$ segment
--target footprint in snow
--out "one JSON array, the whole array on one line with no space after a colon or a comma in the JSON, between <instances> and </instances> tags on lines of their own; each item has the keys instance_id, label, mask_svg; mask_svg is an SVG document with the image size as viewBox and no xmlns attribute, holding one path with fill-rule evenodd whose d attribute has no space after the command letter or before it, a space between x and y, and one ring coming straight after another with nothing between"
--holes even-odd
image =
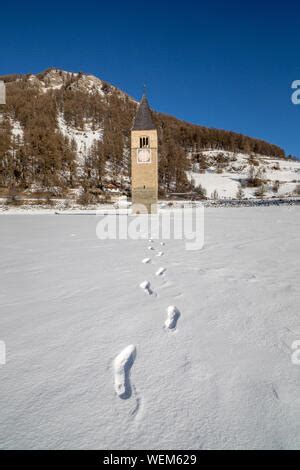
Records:
<instances>
[{"instance_id":1,"label":"footprint in snow","mask_svg":"<svg viewBox=\"0 0 300 470\"><path fill-rule=\"evenodd\" d=\"M152 246L148 246L148 250L154 250L154 247Z\"/></svg>"},{"instance_id":2,"label":"footprint in snow","mask_svg":"<svg viewBox=\"0 0 300 470\"><path fill-rule=\"evenodd\" d=\"M149 295L152 295L153 294L153 290L152 289L149 281L144 281L140 284L140 288L146 293Z\"/></svg>"},{"instance_id":3,"label":"footprint in snow","mask_svg":"<svg viewBox=\"0 0 300 470\"><path fill-rule=\"evenodd\" d=\"M167 318L165 322L165 329L169 330L173 330L176 328L177 322L181 314L180 313L180 312L176 306L169 306L167 309Z\"/></svg>"},{"instance_id":4,"label":"footprint in snow","mask_svg":"<svg viewBox=\"0 0 300 470\"><path fill-rule=\"evenodd\" d=\"M133 364L136 357L136 348L134 345L130 345L123 349L120 353L115 359L113 364L114 372L114 382L115 390L118 396L122 399L127 399L131 397L132 391L130 380L130 370Z\"/></svg>"},{"instance_id":5,"label":"footprint in snow","mask_svg":"<svg viewBox=\"0 0 300 470\"><path fill-rule=\"evenodd\" d=\"M163 246L165 245L165 242L160 242L160 245Z\"/></svg>"},{"instance_id":6,"label":"footprint in snow","mask_svg":"<svg viewBox=\"0 0 300 470\"><path fill-rule=\"evenodd\" d=\"M142 261L142 263L146 264L150 263L151 259L149 258L144 258Z\"/></svg>"},{"instance_id":7,"label":"footprint in snow","mask_svg":"<svg viewBox=\"0 0 300 470\"><path fill-rule=\"evenodd\" d=\"M165 253L161 251L157 253L156 256L159 257L163 256L164 254Z\"/></svg>"},{"instance_id":8,"label":"footprint in snow","mask_svg":"<svg viewBox=\"0 0 300 470\"><path fill-rule=\"evenodd\" d=\"M155 275L156 273L156 276L161 276L166 272L166 268L162 267L161 267L156 271Z\"/></svg>"}]
</instances>

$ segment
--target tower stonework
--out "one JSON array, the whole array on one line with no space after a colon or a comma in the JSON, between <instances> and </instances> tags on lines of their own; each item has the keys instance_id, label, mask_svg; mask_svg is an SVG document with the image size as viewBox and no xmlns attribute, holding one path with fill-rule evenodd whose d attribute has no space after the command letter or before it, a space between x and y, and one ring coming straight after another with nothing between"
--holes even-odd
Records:
<instances>
[{"instance_id":1,"label":"tower stonework","mask_svg":"<svg viewBox=\"0 0 300 470\"><path fill-rule=\"evenodd\" d=\"M150 108L146 97L144 95L139 106L131 133L131 178L132 200L132 209L135 214L144 212L151 213L156 213L157 209L158 189L158 144L157 131L153 122Z\"/></svg>"}]
</instances>

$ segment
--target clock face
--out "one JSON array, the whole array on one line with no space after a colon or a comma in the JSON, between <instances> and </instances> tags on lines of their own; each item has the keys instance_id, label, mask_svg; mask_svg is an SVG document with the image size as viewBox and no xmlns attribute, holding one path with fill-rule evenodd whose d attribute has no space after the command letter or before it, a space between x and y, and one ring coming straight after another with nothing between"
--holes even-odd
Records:
<instances>
[{"instance_id":1,"label":"clock face","mask_svg":"<svg viewBox=\"0 0 300 470\"><path fill-rule=\"evenodd\" d=\"M138 149L137 154L137 163L144 164L151 163L151 150L149 149Z\"/></svg>"}]
</instances>

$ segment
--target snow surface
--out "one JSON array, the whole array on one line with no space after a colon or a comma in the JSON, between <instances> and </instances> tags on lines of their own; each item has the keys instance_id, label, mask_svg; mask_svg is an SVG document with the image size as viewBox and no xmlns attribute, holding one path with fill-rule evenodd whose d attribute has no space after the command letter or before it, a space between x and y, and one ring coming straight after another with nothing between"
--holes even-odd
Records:
<instances>
[{"instance_id":1,"label":"snow surface","mask_svg":"<svg viewBox=\"0 0 300 470\"><path fill-rule=\"evenodd\" d=\"M212 193L216 190L220 198L235 198L240 185L240 180L244 180L248 178L250 164L248 163L249 155L219 150L202 151L207 158L210 165L208 169L203 173L188 170L187 175L189 180L194 180L196 186L200 185L206 189L208 198L212 197ZM259 155L257 158L260 164L255 170L262 170L262 178L267 181L265 186L266 192L266 197L279 197L292 195L297 186L300 182L300 161L296 161L272 158ZM229 159L229 164L223 173L217 173L214 164L212 164L213 159L220 153ZM255 197L255 190L258 188L249 188L247 187L243 189L245 198L251 198ZM280 185L277 193L272 192L272 187L276 181L280 181ZM273 168L278 166L277 171Z\"/></svg>"},{"instance_id":2,"label":"snow surface","mask_svg":"<svg viewBox=\"0 0 300 470\"><path fill-rule=\"evenodd\" d=\"M21 143L23 142L24 135L24 131L22 127L20 122L16 120L12 119L10 119L11 129L12 136L13 136L15 140Z\"/></svg>"},{"instance_id":3,"label":"snow surface","mask_svg":"<svg viewBox=\"0 0 300 470\"><path fill-rule=\"evenodd\" d=\"M150 265L140 262L148 254L148 240L100 240L95 237L97 216L13 215L0 217L0 339L6 343L7 364L0 366L0 447L8 449L66 449L83 448L106 449L171 448L220 449L295 449L300 447L300 368L291 362L292 342L300 338L299 289L300 212L297 206L260 208L217 208L205 210L205 245L201 251L185 251L183 241L165 241L164 264L167 270L163 277L154 276L161 262L152 252ZM135 345L136 357L130 369L131 397L122 399L116 394L114 359L129 345ZM164 328L168 307L173 305L181 312L175 331L168 333ZM146 278L158 295L145 295L138 285ZM159 243L154 238L153 245L158 249Z\"/></svg>"},{"instance_id":4,"label":"snow surface","mask_svg":"<svg viewBox=\"0 0 300 470\"><path fill-rule=\"evenodd\" d=\"M86 122L84 130L79 130L76 128L67 125L64 118L62 114L59 114L57 120L59 129L63 136L68 137L70 141L74 140L76 142L78 159L78 163L83 164L85 157L89 156L90 149L96 141L102 141L103 137L103 129L93 130L90 125Z\"/></svg>"}]
</instances>

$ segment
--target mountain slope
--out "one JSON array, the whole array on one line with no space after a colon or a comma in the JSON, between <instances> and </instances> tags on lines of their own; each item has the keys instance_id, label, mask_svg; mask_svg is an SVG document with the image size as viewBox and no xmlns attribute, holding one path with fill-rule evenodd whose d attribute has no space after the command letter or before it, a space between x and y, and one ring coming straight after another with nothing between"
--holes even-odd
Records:
<instances>
[{"instance_id":1,"label":"mountain slope","mask_svg":"<svg viewBox=\"0 0 300 470\"><path fill-rule=\"evenodd\" d=\"M15 75L0 77L7 84L7 106L0 108L1 119L0 166L0 182L2 194L12 190L16 192L48 192L57 195L64 195L72 191L82 195L82 202L97 201L108 196L109 191L129 192L130 158L130 131L137 104L135 100L117 88L96 77L82 73L71 73L55 69L49 69L39 74ZM172 192L188 192L192 190L195 177L192 173L214 171L214 164L218 175L229 166L224 162L215 163L215 159L226 160L228 155L242 153L249 161L249 169L253 158L258 166L263 163L261 155L275 159L285 159L285 153L281 148L263 141L247 137L236 133L193 125L159 113L154 113L154 119L158 128L160 151L159 177L161 194ZM201 166L206 157L205 152L212 152L210 160Z\"/></svg>"},{"instance_id":2,"label":"mountain slope","mask_svg":"<svg viewBox=\"0 0 300 470\"><path fill-rule=\"evenodd\" d=\"M205 194L208 198L219 199L265 197L270 198L279 197L300 196L300 161L288 159L277 159L273 157L258 155L254 158L244 153L237 153L225 151L204 151L201 155L203 165L203 158L207 163L205 171L201 168L201 162L196 162L192 164L192 168L188 173L188 178L198 190L203 188Z\"/></svg>"}]
</instances>

